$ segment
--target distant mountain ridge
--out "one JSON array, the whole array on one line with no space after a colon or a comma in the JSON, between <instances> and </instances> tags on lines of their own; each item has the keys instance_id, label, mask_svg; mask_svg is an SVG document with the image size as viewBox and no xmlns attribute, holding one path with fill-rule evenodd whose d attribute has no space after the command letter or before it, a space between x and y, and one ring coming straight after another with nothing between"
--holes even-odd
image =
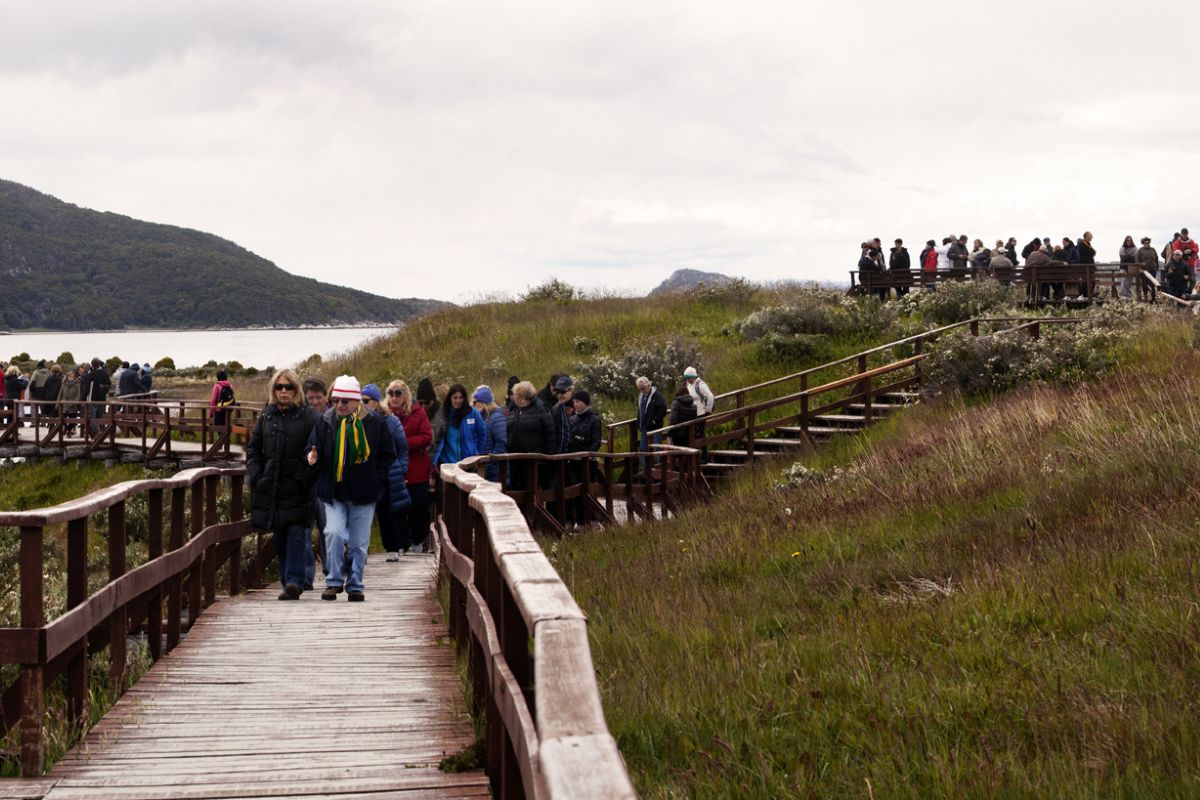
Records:
<instances>
[{"instance_id":1,"label":"distant mountain ridge","mask_svg":"<svg viewBox=\"0 0 1200 800\"><path fill-rule=\"evenodd\" d=\"M676 270L665 280L649 292L649 296L654 296L672 292L686 291L694 288L702 284L713 286L720 285L730 282L733 278L724 274L684 268Z\"/></svg>"},{"instance_id":2,"label":"distant mountain ridge","mask_svg":"<svg viewBox=\"0 0 1200 800\"><path fill-rule=\"evenodd\" d=\"M293 275L231 241L196 230L142 221L113 213L84 209L8 180L0 182L0 329L103 330L127 328L210 328L331 324L397 323L449 303L415 298L394 299Z\"/></svg>"}]
</instances>

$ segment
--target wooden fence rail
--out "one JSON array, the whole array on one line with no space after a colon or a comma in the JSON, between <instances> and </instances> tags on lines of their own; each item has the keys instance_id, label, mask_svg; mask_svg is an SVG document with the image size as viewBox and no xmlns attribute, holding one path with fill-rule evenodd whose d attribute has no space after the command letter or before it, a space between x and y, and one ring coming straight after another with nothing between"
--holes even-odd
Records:
<instances>
[{"instance_id":1,"label":"wooden fence rail","mask_svg":"<svg viewBox=\"0 0 1200 800\"><path fill-rule=\"evenodd\" d=\"M450 594L449 632L468 662L475 712L485 720L486 768L496 798L631 798L636 796L619 752L605 722L588 643L586 618L535 540L515 500L494 484L456 465L443 465L440 472L445 492L442 512L434 526L442 580L448 583Z\"/></svg>"},{"instance_id":2,"label":"wooden fence rail","mask_svg":"<svg viewBox=\"0 0 1200 800\"><path fill-rule=\"evenodd\" d=\"M1022 284L1031 287L1028 296L1031 303L1039 303L1042 286L1062 283L1077 284L1089 298L1095 298L1105 295L1116 297L1127 266L1113 261L1093 264L1065 264L1059 263L1036 266L1019 265L999 271L972 267L943 269L929 272L916 268L906 271L872 271L850 270L851 291L861 291L868 294L879 291L929 287L948 282L959 282L991 277L1005 283Z\"/></svg>"},{"instance_id":3,"label":"wooden fence rail","mask_svg":"<svg viewBox=\"0 0 1200 800\"><path fill-rule=\"evenodd\" d=\"M21 775L37 776L43 771L45 691L49 683L65 672L67 712L72 723L87 720L88 655L109 647L111 685L118 697L127 687L127 635L144 626L153 661L179 644L181 635L216 598L218 570L227 565L227 588L231 596L259 583L273 551L269 542L252 531L244 502L245 469L200 468L181 472L168 479L125 482L51 508L19 512L0 512L0 526L19 527L20 628L0 628L0 663L20 665L19 679L3 695L3 729L19 723ZM48 527L66 525L67 611L52 621L46 621L43 553ZM95 593L88 593L88 555L89 517L100 512L107 514L108 582ZM127 570L127 502L145 495L148 509L148 562ZM228 521L218 521L218 496L223 482L228 482ZM243 539L255 535L254 556L243 565Z\"/></svg>"}]
</instances>

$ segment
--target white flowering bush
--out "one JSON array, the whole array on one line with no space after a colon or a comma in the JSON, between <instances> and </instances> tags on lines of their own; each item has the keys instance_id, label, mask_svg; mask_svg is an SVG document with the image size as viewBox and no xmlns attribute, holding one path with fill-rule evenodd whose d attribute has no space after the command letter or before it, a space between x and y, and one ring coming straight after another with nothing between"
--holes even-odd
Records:
<instances>
[{"instance_id":1,"label":"white flowering bush","mask_svg":"<svg viewBox=\"0 0 1200 800\"><path fill-rule=\"evenodd\" d=\"M1118 344L1128 338L1163 310L1145 304L1111 303L1093 310L1081 321L1074 324L1042 324L1039 338L1033 340L1026 331L1007 330L976 338L965 331L955 331L939 339L924 365L922 393L931 396L954 392L977 395L1000 392L1031 382L1074 383L1108 370L1115 364Z\"/></svg>"},{"instance_id":2,"label":"white flowering bush","mask_svg":"<svg viewBox=\"0 0 1200 800\"><path fill-rule=\"evenodd\" d=\"M878 335L894 327L899 313L895 306L882 304L873 298L849 296L842 292L811 286L787 304L760 309L736 324L736 330L745 340L755 342L764 355L774 358L793 359L809 358L825 354L829 337L847 335Z\"/></svg>"},{"instance_id":3,"label":"white flowering bush","mask_svg":"<svg viewBox=\"0 0 1200 800\"><path fill-rule=\"evenodd\" d=\"M854 477L861 470L857 464L852 464L846 467L836 466L826 471L812 469L797 461L783 470L774 485L776 489L789 489L805 485L835 483Z\"/></svg>"},{"instance_id":4,"label":"white flowering bush","mask_svg":"<svg viewBox=\"0 0 1200 800\"><path fill-rule=\"evenodd\" d=\"M684 369L690 365L703 372L703 359L698 342L687 337L666 337L632 343L624 353L616 357L602 355L591 362L575 366L582 383L592 391L611 397L631 396L637 393L633 382L643 374L665 393L672 390L681 379Z\"/></svg>"},{"instance_id":5,"label":"white flowering bush","mask_svg":"<svg viewBox=\"0 0 1200 800\"><path fill-rule=\"evenodd\" d=\"M1005 285L992 279L977 281L948 282L939 284L935 290L911 291L891 304L907 315L918 314L928 321L942 325L946 325L983 315L1022 308L1025 300L1025 290L1023 285Z\"/></svg>"}]
</instances>

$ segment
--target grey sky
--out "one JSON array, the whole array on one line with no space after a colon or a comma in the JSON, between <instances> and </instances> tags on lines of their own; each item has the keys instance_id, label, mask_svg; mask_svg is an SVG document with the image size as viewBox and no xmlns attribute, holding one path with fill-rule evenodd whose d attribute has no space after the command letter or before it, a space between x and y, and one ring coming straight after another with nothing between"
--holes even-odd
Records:
<instances>
[{"instance_id":1,"label":"grey sky","mask_svg":"<svg viewBox=\"0 0 1200 800\"><path fill-rule=\"evenodd\" d=\"M930 2L753 3L659 2L345 2L68 3L5 4L0 36L0 175L87 207L206 230L236 241L292 272L386 294L462 300L494 292L516 292L553 274L581 286L647 290L677 267L711 269L755 279L845 280L862 238L902 236L910 246L956 231L978 238L1095 233L1101 257L1114 256L1124 234L1162 236L1184 224L1200 229L1193 175L1200 174L1200 98L1193 46L1174 46L1171 31L1197 31L1200 15L1194 3L1149 1L1112 11L1097 3L1051 0L981 4Z\"/></svg>"}]
</instances>

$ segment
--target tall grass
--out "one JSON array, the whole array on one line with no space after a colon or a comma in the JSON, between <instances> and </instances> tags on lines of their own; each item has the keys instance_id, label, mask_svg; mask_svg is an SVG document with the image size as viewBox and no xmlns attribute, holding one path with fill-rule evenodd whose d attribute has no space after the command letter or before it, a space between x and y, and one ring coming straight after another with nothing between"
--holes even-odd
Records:
<instances>
[{"instance_id":1,"label":"tall grass","mask_svg":"<svg viewBox=\"0 0 1200 800\"><path fill-rule=\"evenodd\" d=\"M551 557L590 620L592 646L609 722L644 797L1194 797L1200 795L1200 703L1195 692L1200 673L1199 449L1200 358L1191 349L1189 325L1167 323L1123 349L1125 367L1105 379L1073 387L1030 387L989 403L951 400L918 408L806 462L815 475L791 488L773 489L779 464L746 476L714 502L673 519L548 543Z\"/></svg>"}]
</instances>

